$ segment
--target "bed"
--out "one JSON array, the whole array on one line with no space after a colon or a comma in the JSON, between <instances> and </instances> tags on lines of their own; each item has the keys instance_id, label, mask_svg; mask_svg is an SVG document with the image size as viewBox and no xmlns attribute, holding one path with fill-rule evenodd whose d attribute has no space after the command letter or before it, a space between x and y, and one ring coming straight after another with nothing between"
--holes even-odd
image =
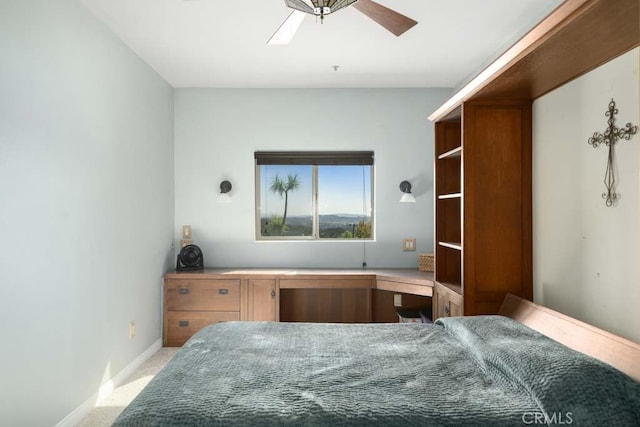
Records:
<instances>
[{"instance_id":1,"label":"bed","mask_svg":"<svg viewBox=\"0 0 640 427\"><path fill-rule=\"evenodd\" d=\"M640 384L637 380L640 346L515 297L508 297L503 306L503 316L456 317L440 319L433 324L324 324L257 322L226 322L209 326L196 333L119 416L113 426L237 426L306 425L377 426L402 425L475 426L552 425L556 424L640 426ZM548 335L577 334L579 343L586 340L577 332L586 328L588 339L601 351L598 339L604 339L618 369L596 358L568 347L529 327L525 323L549 325L549 318L555 326Z\"/></svg>"}]
</instances>

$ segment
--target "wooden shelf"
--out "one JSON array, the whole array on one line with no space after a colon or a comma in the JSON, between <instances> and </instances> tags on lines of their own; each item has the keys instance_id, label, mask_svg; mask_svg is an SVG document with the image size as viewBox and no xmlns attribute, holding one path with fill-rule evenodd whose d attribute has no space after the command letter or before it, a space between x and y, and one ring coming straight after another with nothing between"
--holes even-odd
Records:
<instances>
[{"instance_id":1,"label":"wooden shelf","mask_svg":"<svg viewBox=\"0 0 640 427\"><path fill-rule=\"evenodd\" d=\"M462 197L462 193L457 192L459 193L455 193L443 194L438 196L438 199L442 200L449 199L459 199Z\"/></svg>"},{"instance_id":2,"label":"wooden shelf","mask_svg":"<svg viewBox=\"0 0 640 427\"><path fill-rule=\"evenodd\" d=\"M438 159L441 160L449 158L457 158L461 157L462 149L462 147L457 147L438 156Z\"/></svg>"},{"instance_id":3,"label":"wooden shelf","mask_svg":"<svg viewBox=\"0 0 640 427\"><path fill-rule=\"evenodd\" d=\"M462 246L461 243L450 242L446 242L440 241L442 242L438 242L438 243L440 246L456 250L460 251L462 250Z\"/></svg>"}]
</instances>

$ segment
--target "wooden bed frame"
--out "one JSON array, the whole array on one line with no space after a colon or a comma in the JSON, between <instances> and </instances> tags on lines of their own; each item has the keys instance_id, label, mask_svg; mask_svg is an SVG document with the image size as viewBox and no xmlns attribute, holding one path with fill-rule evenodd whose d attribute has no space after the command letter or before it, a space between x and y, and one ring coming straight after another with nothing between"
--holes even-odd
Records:
<instances>
[{"instance_id":1,"label":"wooden bed frame","mask_svg":"<svg viewBox=\"0 0 640 427\"><path fill-rule=\"evenodd\" d=\"M640 344L631 341L572 318L568 316L513 295L507 294L498 314L514 319L568 347L593 357L610 365L625 373L640 382Z\"/></svg>"}]
</instances>

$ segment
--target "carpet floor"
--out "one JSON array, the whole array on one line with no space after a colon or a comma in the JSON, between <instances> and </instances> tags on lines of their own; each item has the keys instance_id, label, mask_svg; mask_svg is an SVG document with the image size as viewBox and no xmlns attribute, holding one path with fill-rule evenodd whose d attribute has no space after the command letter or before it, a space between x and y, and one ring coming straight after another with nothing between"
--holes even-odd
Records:
<instances>
[{"instance_id":1,"label":"carpet floor","mask_svg":"<svg viewBox=\"0 0 640 427\"><path fill-rule=\"evenodd\" d=\"M100 401L96 405L92 410L78 425L78 427L110 427L118 416L123 410L138 394L155 375L176 353L180 349L173 347L162 347L146 361L121 385L114 390L111 395Z\"/></svg>"}]
</instances>

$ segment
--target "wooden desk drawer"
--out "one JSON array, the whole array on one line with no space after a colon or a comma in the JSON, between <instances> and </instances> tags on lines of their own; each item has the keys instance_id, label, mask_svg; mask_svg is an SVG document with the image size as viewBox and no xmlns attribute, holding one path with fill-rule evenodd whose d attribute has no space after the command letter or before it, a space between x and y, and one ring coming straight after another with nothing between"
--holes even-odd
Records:
<instances>
[{"instance_id":1,"label":"wooden desk drawer","mask_svg":"<svg viewBox=\"0 0 640 427\"><path fill-rule=\"evenodd\" d=\"M208 325L226 321L239 321L240 317L238 312L185 311L170 311L166 313L164 346L181 346L195 333L202 328Z\"/></svg>"},{"instance_id":2,"label":"wooden desk drawer","mask_svg":"<svg viewBox=\"0 0 640 427\"><path fill-rule=\"evenodd\" d=\"M199 280L195 279L193 280L168 280L166 284L166 299L165 297L166 310L199 311L240 311L240 279L231 279Z\"/></svg>"},{"instance_id":3,"label":"wooden desk drawer","mask_svg":"<svg viewBox=\"0 0 640 427\"><path fill-rule=\"evenodd\" d=\"M280 279L280 289L304 289L308 288L315 289L324 289L328 288L341 289L350 289L354 288L359 289L368 289L372 287L372 279L344 278L346 279L341 278L337 279L333 278L321 278L313 279Z\"/></svg>"}]
</instances>

